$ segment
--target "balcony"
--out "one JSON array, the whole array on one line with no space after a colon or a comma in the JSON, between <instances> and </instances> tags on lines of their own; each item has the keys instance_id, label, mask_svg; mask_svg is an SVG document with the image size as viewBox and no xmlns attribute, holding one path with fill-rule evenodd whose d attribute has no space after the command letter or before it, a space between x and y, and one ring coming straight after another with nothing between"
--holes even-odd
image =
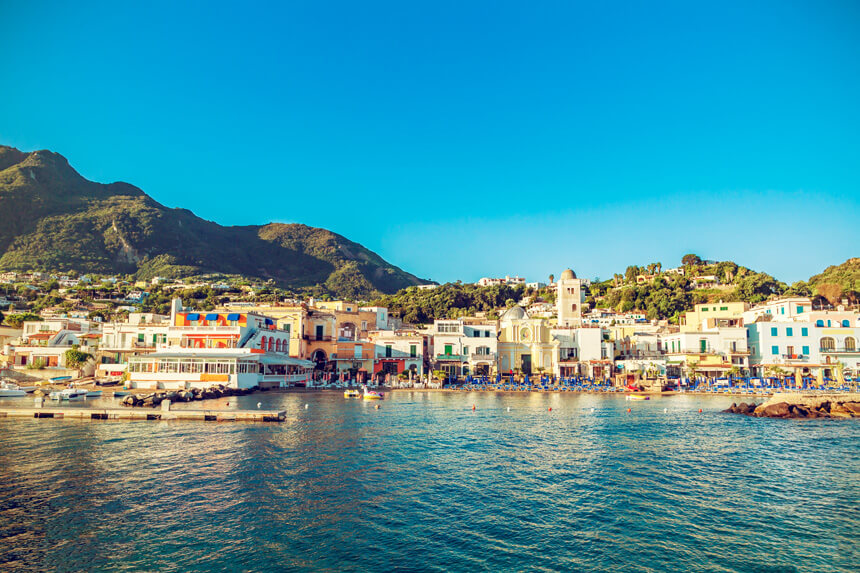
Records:
<instances>
[{"instance_id":1,"label":"balcony","mask_svg":"<svg viewBox=\"0 0 860 573\"><path fill-rule=\"evenodd\" d=\"M464 355L446 354L440 354L436 356L436 361L450 361L463 362L467 361L468 357Z\"/></svg>"},{"instance_id":2,"label":"balcony","mask_svg":"<svg viewBox=\"0 0 860 573\"><path fill-rule=\"evenodd\" d=\"M784 359L789 360L803 360L808 358L809 357L802 354L783 354L780 356Z\"/></svg>"},{"instance_id":3,"label":"balcony","mask_svg":"<svg viewBox=\"0 0 860 573\"><path fill-rule=\"evenodd\" d=\"M485 354L471 353L469 359L473 362L484 361L488 361L493 362L496 358L496 353L489 353Z\"/></svg>"},{"instance_id":4,"label":"balcony","mask_svg":"<svg viewBox=\"0 0 860 573\"><path fill-rule=\"evenodd\" d=\"M855 354L860 353L860 349L856 347L823 347L819 349L821 353L827 353L831 354L838 353Z\"/></svg>"},{"instance_id":5,"label":"balcony","mask_svg":"<svg viewBox=\"0 0 860 573\"><path fill-rule=\"evenodd\" d=\"M310 335L304 334L306 335L302 335L302 339L306 341L315 342L329 342L333 341L333 336L322 336Z\"/></svg>"}]
</instances>

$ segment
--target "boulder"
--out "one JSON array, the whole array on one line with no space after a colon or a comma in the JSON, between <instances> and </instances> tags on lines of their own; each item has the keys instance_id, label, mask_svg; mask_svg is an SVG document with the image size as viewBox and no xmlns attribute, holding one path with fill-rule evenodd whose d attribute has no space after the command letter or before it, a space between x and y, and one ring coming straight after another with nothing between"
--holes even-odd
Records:
<instances>
[{"instance_id":1,"label":"boulder","mask_svg":"<svg viewBox=\"0 0 860 573\"><path fill-rule=\"evenodd\" d=\"M790 414L789 405L783 401L778 403L772 404L765 406L759 406L756 410L756 415L763 417L788 417Z\"/></svg>"},{"instance_id":2,"label":"boulder","mask_svg":"<svg viewBox=\"0 0 860 573\"><path fill-rule=\"evenodd\" d=\"M852 417L852 412L846 408L842 404L836 403L832 403L830 409L830 414L832 417L843 418L848 418Z\"/></svg>"},{"instance_id":3,"label":"boulder","mask_svg":"<svg viewBox=\"0 0 860 573\"><path fill-rule=\"evenodd\" d=\"M860 416L860 402L846 402L842 404L845 409L850 412L855 416Z\"/></svg>"}]
</instances>

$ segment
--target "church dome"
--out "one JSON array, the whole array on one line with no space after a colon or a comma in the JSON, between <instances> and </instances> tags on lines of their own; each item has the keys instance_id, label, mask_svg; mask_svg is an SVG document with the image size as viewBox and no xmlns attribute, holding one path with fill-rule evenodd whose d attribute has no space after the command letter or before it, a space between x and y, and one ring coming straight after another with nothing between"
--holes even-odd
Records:
<instances>
[{"instance_id":1,"label":"church dome","mask_svg":"<svg viewBox=\"0 0 860 573\"><path fill-rule=\"evenodd\" d=\"M517 305L507 310L501 315L500 320L516 320L525 319L529 318L525 310L521 306Z\"/></svg>"},{"instance_id":2,"label":"church dome","mask_svg":"<svg viewBox=\"0 0 860 573\"><path fill-rule=\"evenodd\" d=\"M567 269L562 272L561 276L561 280L573 279L577 278L576 275L572 269Z\"/></svg>"}]
</instances>

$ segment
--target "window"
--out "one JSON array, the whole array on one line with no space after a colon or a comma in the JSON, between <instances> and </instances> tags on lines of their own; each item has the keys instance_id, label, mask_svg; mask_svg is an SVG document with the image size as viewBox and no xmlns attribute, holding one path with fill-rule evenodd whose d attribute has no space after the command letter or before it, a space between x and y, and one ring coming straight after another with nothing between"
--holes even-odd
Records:
<instances>
[{"instance_id":1,"label":"window","mask_svg":"<svg viewBox=\"0 0 860 573\"><path fill-rule=\"evenodd\" d=\"M577 310L577 306L576 304L572 304L571 307L571 311L575 311Z\"/></svg>"},{"instance_id":2,"label":"window","mask_svg":"<svg viewBox=\"0 0 860 573\"><path fill-rule=\"evenodd\" d=\"M854 338L852 337L846 337L844 341L844 346L846 351L852 352L856 351L856 342Z\"/></svg>"},{"instance_id":3,"label":"window","mask_svg":"<svg viewBox=\"0 0 860 573\"><path fill-rule=\"evenodd\" d=\"M410 345L410 357L413 358L417 357L417 345Z\"/></svg>"},{"instance_id":4,"label":"window","mask_svg":"<svg viewBox=\"0 0 860 573\"><path fill-rule=\"evenodd\" d=\"M143 343L144 341L144 335L143 333L139 333L138 336L138 341L139 343Z\"/></svg>"},{"instance_id":5,"label":"window","mask_svg":"<svg viewBox=\"0 0 860 573\"><path fill-rule=\"evenodd\" d=\"M804 312L804 307L799 305L798 307L797 305L797 313L800 314Z\"/></svg>"},{"instance_id":6,"label":"window","mask_svg":"<svg viewBox=\"0 0 860 573\"><path fill-rule=\"evenodd\" d=\"M315 331L317 340L321 340L324 336L324 325L316 325Z\"/></svg>"},{"instance_id":7,"label":"window","mask_svg":"<svg viewBox=\"0 0 860 573\"><path fill-rule=\"evenodd\" d=\"M785 307L783 306L784 307L780 307L780 314L784 315L785 313Z\"/></svg>"},{"instance_id":8,"label":"window","mask_svg":"<svg viewBox=\"0 0 860 573\"><path fill-rule=\"evenodd\" d=\"M720 311L727 311L728 309L728 307L720 307Z\"/></svg>"},{"instance_id":9,"label":"window","mask_svg":"<svg viewBox=\"0 0 860 573\"><path fill-rule=\"evenodd\" d=\"M704 312L708 311L708 308L707 307L703 307L702 310L702 312Z\"/></svg>"},{"instance_id":10,"label":"window","mask_svg":"<svg viewBox=\"0 0 860 573\"><path fill-rule=\"evenodd\" d=\"M392 346L390 345L386 345L385 350L385 357L387 358L391 358L392 356Z\"/></svg>"},{"instance_id":11,"label":"window","mask_svg":"<svg viewBox=\"0 0 860 573\"><path fill-rule=\"evenodd\" d=\"M786 336L790 337L793 336L793 328L791 327L787 327L786 330Z\"/></svg>"},{"instance_id":12,"label":"window","mask_svg":"<svg viewBox=\"0 0 860 573\"><path fill-rule=\"evenodd\" d=\"M786 354L790 356L793 356L794 354L794 347L792 346L787 346L786 349Z\"/></svg>"},{"instance_id":13,"label":"window","mask_svg":"<svg viewBox=\"0 0 860 573\"><path fill-rule=\"evenodd\" d=\"M850 322L847 320L843 320L841 324L844 327L848 327L850 326Z\"/></svg>"},{"instance_id":14,"label":"window","mask_svg":"<svg viewBox=\"0 0 860 573\"><path fill-rule=\"evenodd\" d=\"M817 320L815 324L816 327L823 327L824 325L824 324L823 320Z\"/></svg>"},{"instance_id":15,"label":"window","mask_svg":"<svg viewBox=\"0 0 860 573\"><path fill-rule=\"evenodd\" d=\"M362 346L360 345L355 345L354 350L354 358L359 359L363 358L362 357Z\"/></svg>"},{"instance_id":16,"label":"window","mask_svg":"<svg viewBox=\"0 0 860 573\"><path fill-rule=\"evenodd\" d=\"M463 349L463 353L464 355L468 355L469 352L468 347L469 346L464 346Z\"/></svg>"},{"instance_id":17,"label":"window","mask_svg":"<svg viewBox=\"0 0 860 573\"><path fill-rule=\"evenodd\" d=\"M442 333L454 333L459 332L458 323L437 323L437 332Z\"/></svg>"},{"instance_id":18,"label":"window","mask_svg":"<svg viewBox=\"0 0 860 573\"><path fill-rule=\"evenodd\" d=\"M778 355L779 353L779 347L775 345L773 346L772 347L772 352L771 350L772 355Z\"/></svg>"},{"instance_id":19,"label":"window","mask_svg":"<svg viewBox=\"0 0 860 573\"><path fill-rule=\"evenodd\" d=\"M447 355L452 355L453 353L453 345L447 344L448 345L444 345L444 354Z\"/></svg>"},{"instance_id":20,"label":"window","mask_svg":"<svg viewBox=\"0 0 860 573\"><path fill-rule=\"evenodd\" d=\"M809 346L802 346L802 353L804 356L808 356L809 354Z\"/></svg>"},{"instance_id":21,"label":"window","mask_svg":"<svg viewBox=\"0 0 860 573\"><path fill-rule=\"evenodd\" d=\"M771 330L771 336L776 336L778 335L778 331L777 327L772 327Z\"/></svg>"},{"instance_id":22,"label":"window","mask_svg":"<svg viewBox=\"0 0 860 573\"><path fill-rule=\"evenodd\" d=\"M801 336L808 336L808 328L804 327L802 327L801 330Z\"/></svg>"},{"instance_id":23,"label":"window","mask_svg":"<svg viewBox=\"0 0 860 573\"><path fill-rule=\"evenodd\" d=\"M361 324L361 329L363 330L367 330L367 321L362 321Z\"/></svg>"},{"instance_id":24,"label":"window","mask_svg":"<svg viewBox=\"0 0 860 573\"><path fill-rule=\"evenodd\" d=\"M820 346L822 351L833 351L835 348L835 340L831 337L823 337L820 342Z\"/></svg>"}]
</instances>

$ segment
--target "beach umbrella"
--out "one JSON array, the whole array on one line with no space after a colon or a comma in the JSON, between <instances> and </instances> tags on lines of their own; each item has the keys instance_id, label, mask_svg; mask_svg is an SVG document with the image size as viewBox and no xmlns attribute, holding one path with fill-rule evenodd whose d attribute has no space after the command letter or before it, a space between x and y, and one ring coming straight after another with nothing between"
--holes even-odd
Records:
<instances>
[{"instance_id":1,"label":"beach umbrella","mask_svg":"<svg viewBox=\"0 0 860 573\"><path fill-rule=\"evenodd\" d=\"M799 388L803 386L802 376L800 370L801 369L795 369L795 385Z\"/></svg>"}]
</instances>

